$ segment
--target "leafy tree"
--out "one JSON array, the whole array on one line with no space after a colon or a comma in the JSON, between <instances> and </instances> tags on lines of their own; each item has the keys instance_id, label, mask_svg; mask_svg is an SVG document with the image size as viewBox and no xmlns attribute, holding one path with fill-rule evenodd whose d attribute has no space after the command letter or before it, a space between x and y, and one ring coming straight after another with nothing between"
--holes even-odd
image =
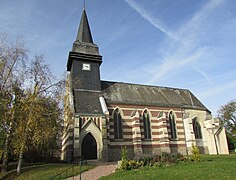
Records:
<instances>
[{"instance_id":1,"label":"leafy tree","mask_svg":"<svg viewBox=\"0 0 236 180\"><path fill-rule=\"evenodd\" d=\"M49 143L52 138L54 138L58 131L57 125L60 125L61 110L58 103L60 100L63 81L56 81L51 72L48 66L44 64L42 56L36 56L34 61L32 61L31 65L28 70L28 78L29 84L26 89L25 94L26 98L22 99L21 112L21 120L20 120L16 130L17 138L14 142L15 142L15 151L19 156L17 171L18 175L20 173L23 156L27 149L27 142L30 141L34 146L38 146L44 143Z\"/></svg>"},{"instance_id":2,"label":"leafy tree","mask_svg":"<svg viewBox=\"0 0 236 180\"><path fill-rule=\"evenodd\" d=\"M225 127L228 138L234 145L235 148L236 146L236 100L232 100L225 105L220 108L218 112L218 117L221 123Z\"/></svg>"},{"instance_id":3,"label":"leafy tree","mask_svg":"<svg viewBox=\"0 0 236 180\"><path fill-rule=\"evenodd\" d=\"M0 137L0 153L3 161L2 170L4 173L7 169L9 149L9 145L12 133L12 127L14 119L14 115L15 111L13 105L15 98L15 94L16 86L20 86L24 80L25 62L27 59L26 52L28 51L24 48L24 44L21 38L16 41L17 42L12 42L9 37L5 34L0 34Z\"/></svg>"},{"instance_id":4,"label":"leafy tree","mask_svg":"<svg viewBox=\"0 0 236 180\"><path fill-rule=\"evenodd\" d=\"M62 110L62 105L61 101L63 93L64 81L62 80L58 81L51 73L48 65L45 64L42 56L36 56L29 66L26 66L28 52L24 47L23 41L12 42L6 35L0 35L0 152L3 162L2 171L7 171L8 157L9 154L16 154L19 158L17 172L19 175L24 154L31 149L47 154L55 147L55 143L58 139L61 130Z\"/></svg>"}]
</instances>

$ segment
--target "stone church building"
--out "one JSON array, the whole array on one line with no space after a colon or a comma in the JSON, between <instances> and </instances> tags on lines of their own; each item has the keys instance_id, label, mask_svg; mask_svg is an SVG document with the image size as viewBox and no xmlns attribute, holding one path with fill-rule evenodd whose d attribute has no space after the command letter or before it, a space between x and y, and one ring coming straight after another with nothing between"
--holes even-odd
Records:
<instances>
[{"instance_id":1,"label":"stone church building","mask_svg":"<svg viewBox=\"0 0 236 180\"><path fill-rule=\"evenodd\" d=\"M65 105L64 133L62 139L62 151L61 158L66 161L71 162L83 157L85 159L94 159L106 161L110 161L119 160L121 155L121 148L126 146L130 158L157 154L162 152L175 153L190 154L192 144L198 146L201 152L205 154L228 154L228 147L224 128L220 126L217 120L213 119L209 110L187 89L182 89L117 82L106 81L100 80L100 66L102 63L102 57L99 53L98 47L93 41L85 9L83 10L77 37L73 45L72 51L69 52L67 67L68 74L66 86Z\"/></svg>"}]
</instances>

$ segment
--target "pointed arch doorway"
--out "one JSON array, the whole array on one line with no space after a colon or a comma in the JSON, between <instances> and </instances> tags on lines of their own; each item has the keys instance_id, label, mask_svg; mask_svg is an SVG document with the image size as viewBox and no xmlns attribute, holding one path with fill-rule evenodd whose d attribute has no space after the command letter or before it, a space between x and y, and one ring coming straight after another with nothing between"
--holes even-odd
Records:
<instances>
[{"instance_id":1,"label":"pointed arch doorway","mask_svg":"<svg viewBox=\"0 0 236 180\"><path fill-rule=\"evenodd\" d=\"M88 133L84 138L82 142L82 157L87 160L96 159L97 159L97 143L95 139L91 133Z\"/></svg>"}]
</instances>

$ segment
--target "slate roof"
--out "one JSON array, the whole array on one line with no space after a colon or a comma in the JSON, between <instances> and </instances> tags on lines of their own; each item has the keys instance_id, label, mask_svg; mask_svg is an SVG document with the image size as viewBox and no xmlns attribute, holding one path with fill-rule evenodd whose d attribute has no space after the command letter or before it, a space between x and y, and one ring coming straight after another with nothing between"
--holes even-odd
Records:
<instances>
[{"instance_id":1,"label":"slate roof","mask_svg":"<svg viewBox=\"0 0 236 180\"><path fill-rule=\"evenodd\" d=\"M105 99L108 104L116 104L139 105L148 106L171 107L179 107L204 110L210 111L188 90L186 89L181 89L165 87L153 86L134 84L118 82L101 81L102 93Z\"/></svg>"},{"instance_id":2,"label":"slate roof","mask_svg":"<svg viewBox=\"0 0 236 180\"><path fill-rule=\"evenodd\" d=\"M100 92L84 91L78 90L74 90L74 100L75 112L79 114L91 114L89 115L98 114L103 114L99 99L99 98L101 95L101 93Z\"/></svg>"},{"instance_id":3,"label":"slate roof","mask_svg":"<svg viewBox=\"0 0 236 180\"><path fill-rule=\"evenodd\" d=\"M103 96L107 104L139 105L145 106L172 107L184 108L210 111L187 89L181 89L166 87L153 86L134 84L119 82L101 81L101 86L102 92L94 91L78 90L74 90L74 98L75 112L79 114L88 114L92 115L97 114L103 114L103 113L99 99L99 97Z\"/></svg>"},{"instance_id":4,"label":"slate roof","mask_svg":"<svg viewBox=\"0 0 236 180\"><path fill-rule=\"evenodd\" d=\"M88 20L85 9L83 9L82 15L79 28L77 35L77 36L76 40L79 41L89 43L93 43L92 35L90 29L89 25Z\"/></svg>"}]
</instances>

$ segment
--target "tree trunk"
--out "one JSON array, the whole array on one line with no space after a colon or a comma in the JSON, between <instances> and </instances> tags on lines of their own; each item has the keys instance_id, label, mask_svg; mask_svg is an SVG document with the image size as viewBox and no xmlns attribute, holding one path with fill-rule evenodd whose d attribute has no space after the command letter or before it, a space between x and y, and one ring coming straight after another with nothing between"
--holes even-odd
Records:
<instances>
[{"instance_id":1,"label":"tree trunk","mask_svg":"<svg viewBox=\"0 0 236 180\"><path fill-rule=\"evenodd\" d=\"M8 162L9 148L9 144L10 138L12 127L12 122L10 125L10 129L8 133L7 134L5 142L5 144L3 152L3 158L2 167L2 171L3 173L7 171L8 171Z\"/></svg>"},{"instance_id":2,"label":"tree trunk","mask_svg":"<svg viewBox=\"0 0 236 180\"><path fill-rule=\"evenodd\" d=\"M9 152L8 147L8 142L5 142L5 146L6 145L4 149L3 156L2 171L4 174L8 169L8 152L9 154L8 150Z\"/></svg>"},{"instance_id":3,"label":"tree trunk","mask_svg":"<svg viewBox=\"0 0 236 180\"><path fill-rule=\"evenodd\" d=\"M26 134L22 144L20 145L22 146L20 151L18 163L17 168L17 174L18 176L21 172L21 168L23 160L23 156L25 149L25 147L27 139L27 132Z\"/></svg>"},{"instance_id":4,"label":"tree trunk","mask_svg":"<svg viewBox=\"0 0 236 180\"><path fill-rule=\"evenodd\" d=\"M17 169L17 174L18 176L21 172L21 168L23 159L23 151L21 151L19 157L19 159Z\"/></svg>"}]
</instances>

